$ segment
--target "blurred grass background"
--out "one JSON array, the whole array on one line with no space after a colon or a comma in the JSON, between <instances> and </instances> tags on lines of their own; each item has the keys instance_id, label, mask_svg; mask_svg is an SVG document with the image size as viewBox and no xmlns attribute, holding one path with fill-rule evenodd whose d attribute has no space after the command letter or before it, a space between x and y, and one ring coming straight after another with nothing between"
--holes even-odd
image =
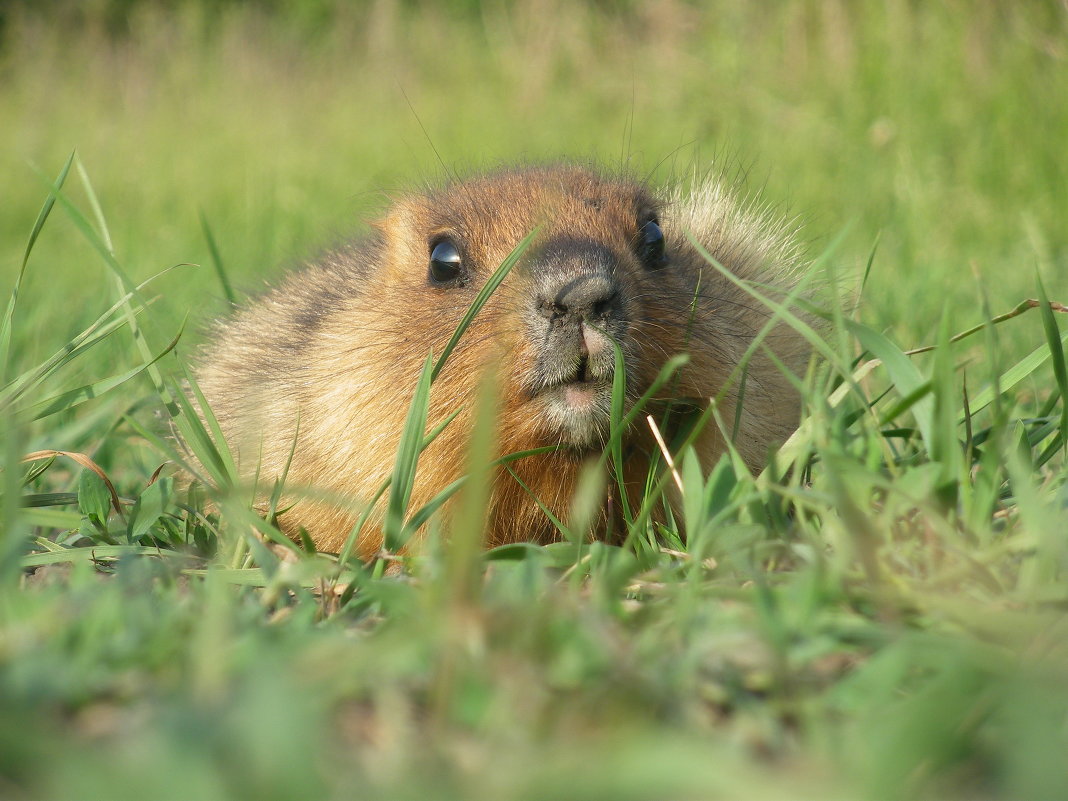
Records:
<instances>
[{"instance_id":1,"label":"blurred grass background","mask_svg":"<svg viewBox=\"0 0 1068 801\"><path fill-rule=\"evenodd\" d=\"M136 279L179 262L210 263L199 214L210 221L228 268L246 289L358 227L384 205L382 193L442 175L444 165L458 171L517 160L590 159L665 181L708 166L745 181L748 189L801 220L815 253L846 230L837 260L855 277L880 237L865 314L909 345L929 339L945 305L958 329L979 321L975 277L992 290L997 308L1034 294L1034 273L1040 269L1054 299L1068 294L1068 165L1064 156L1068 122L1068 24L1063 3L851 3L823 0L781 3L607 2L583 4L549 0L456 3L299 1L289 2L45 1L6 4L0 53L0 156L4 180L0 240L0 271L10 276L42 199L43 185L25 165L31 162L51 176L74 147L97 187L122 262ZM34 348L33 330L77 325L92 311L79 298L88 257L76 238L54 235L41 241L27 291L40 312L22 344ZM163 285L170 320L221 296L208 268L176 272Z\"/></svg>"},{"instance_id":2,"label":"blurred grass background","mask_svg":"<svg viewBox=\"0 0 1068 801\"><path fill-rule=\"evenodd\" d=\"M236 572L192 549L92 565L81 547L70 571L50 566L45 544L29 558L46 567L0 587L0 797L109 798L784 798L1066 798L1065 589L1063 455L1037 467L1029 462L1057 435L1054 382L1045 367L999 411L982 457L958 451L956 429L940 431L943 454L886 460L881 435L838 419L824 422L820 469L798 497L756 495L754 519L735 512L709 540L718 568L698 565L701 550L644 563L627 550L591 547L588 578L561 580L550 548L518 561L484 563L479 603L454 608L437 594L448 573L432 553L416 579L365 580L353 604L331 617L298 579L323 566L310 557L264 581L261 562ZM136 280L187 262L152 286L161 298L141 320L159 347L189 312L194 323L179 349L188 358L200 323L225 310L200 218L207 219L235 284L250 290L373 216L391 191L470 167L565 157L623 167L665 183L711 167L802 222L814 256L843 235L833 261L855 280L880 242L860 315L905 346L933 341L945 312L952 332L982 321L981 289L997 313L1034 294L1037 271L1054 300L1068 301L1068 9L1063 2L1005 3L693 2L409 1L11 0L0 7L0 279L11 285L48 183L75 147L101 202L119 261ZM14 374L58 348L114 301L108 271L65 213L53 213L33 253L16 314ZM22 447L84 449L116 479L121 494L137 497L161 459L122 419L142 393L157 407L148 386L130 384L99 402L28 426ZM982 381L1044 341L1038 314L997 327L999 350L966 344ZM139 360L126 332L97 345L73 372L97 380ZM956 419L960 379L948 357L931 374L943 421ZM1009 408L1032 408L1030 395L1053 400L1032 428L1006 421ZM76 473L59 461L39 488L82 489ZM878 547L877 576L857 565L864 547ZM76 170L64 189L89 214ZM955 471L956 507L936 483ZM184 519L172 503L158 519Z\"/></svg>"}]
</instances>

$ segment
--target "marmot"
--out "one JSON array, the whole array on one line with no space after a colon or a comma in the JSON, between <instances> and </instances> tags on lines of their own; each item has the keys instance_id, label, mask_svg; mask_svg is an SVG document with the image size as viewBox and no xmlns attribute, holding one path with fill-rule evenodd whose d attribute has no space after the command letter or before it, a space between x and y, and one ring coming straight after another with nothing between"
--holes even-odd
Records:
<instances>
[{"instance_id":1,"label":"marmot","mask_svg":"<svg viewBox=\"0 0 1068 801\"><path fill-rule=\"evenodd\" d=\"M581 467L608 439L616 341L623 354L628 402L639 398L669 357L686 352L691 358L661 393L705 404L716 395L772 312L720 274L691 244L689 233L734 276L786 291L796 285L801 262L794 232L711 179L687 193L656 194L642 183L575 165L500 170L398 198L367 237L342 246L289 277L216 326L195 375L244 473L267 486L287 469L287 486L315 487L365 503L390 474L411 398L428 353L439 355L482 284L527 234L537 229L536 237L462 338L433 386L427 430L459 410L459 414L422 455L409 508L418 509L463 474L476 396L486 365L499 362L500 400L496 434L500 455L558 444L555 450L510 463L526 490L502 467L491 486L486 545L556 539L557 531L532 496L565 521ZM758 353L748 369L740 420L733 422L738 382L725 393L724 418L738 430L735 446L754 468L795 428L799 414L798 394L771 360ZM304 528L321 551L339 551L359 513L297 495L278 521L291 535ZM641 416L625 439L625 477L639 493L656 446ZM791 328L779 323L764 342L790 369L803 371L809 348ZM726 449L717 426L708 425L695 444L706 470ZM382 500L356 546L365 558L381 549ZM610 516L605 510L599 534L611 538Z\"/></svg>"}]
</instances>

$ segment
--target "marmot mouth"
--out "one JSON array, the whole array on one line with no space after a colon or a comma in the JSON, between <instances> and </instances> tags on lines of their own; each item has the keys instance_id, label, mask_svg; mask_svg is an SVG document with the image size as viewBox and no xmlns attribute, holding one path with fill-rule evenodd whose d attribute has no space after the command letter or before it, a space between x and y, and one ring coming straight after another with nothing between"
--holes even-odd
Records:
<instances>
[{"instance_id":1,"label":"marmot mouth","mask_svg":"<svg viewBox=\"0 0 1068 801\"><path fill-rule=\"evenodd\" d=\"M580 358L579 364L576 369L575 373L569 383L589 383L595 380L591 367L589 357L587 353L583 353Z\"/></svg>"},{"instance_id":2,"label":"marmot mouth","mask_svg":"<svg viewBox=\"0 0 1068 801\"><path fill-rule=\"evenodd\" d=\"M611 387L613 380L614 366L591 360L585 352L572 367L564 366L553 369L542 368L534 383L532 397L564 387L570 387L594 389L604 386Z\"/></svg>"},{"instance_id":3,"label":"marmot mouth","mask_svg":"<svg viewBox=\"0 0 1068 801\"><path fill-rule=\"evenodd\" d=\"M569 445L587 448L605 439L610 426L612 389L612 382L601 379L585 380L577 379L560 381L542 387L536 394L546 421L554 437Z\"/></svg>"},{"instance_id":4,"label":"marmot mouth","mask_svg":"<svg viewBox=\"0 0 1068 801\"><path fill-rule=\"evenodd\" d=\"M552 438L564 444L585 449L592 447L606 440L610 424L614 370L614 361L603 358L591 358L587 352L583 352L568 360L557 357L540 360L529 388L530 400L536 403Z\"/></svg>"}]
</instances>

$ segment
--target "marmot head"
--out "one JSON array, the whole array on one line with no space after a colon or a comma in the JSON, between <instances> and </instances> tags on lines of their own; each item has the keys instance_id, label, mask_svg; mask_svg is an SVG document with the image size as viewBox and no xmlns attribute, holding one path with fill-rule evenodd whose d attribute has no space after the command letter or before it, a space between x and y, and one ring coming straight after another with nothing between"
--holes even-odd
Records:
<instances>
[{"instance_id":1,"label":"marmot head","mask_svg":"<svg viewBox=\"0 0 1068 801\"><path fill-rule=\"evenodd\" d=\"M379 266L382 290L417 312L410 326L425 331L437 353L482 285L527 234L536 230L538 234L496 294L465 335L452 381L462 372L473 386L478 376L471 373L476 361L503 354L505 390L503 433L529 447L557 442L581 451L600 445L607 437L615 363L615 342L624 357L627 397L638 397L669 357L685 350L695 284L691 272L680 269L676 254L690 246L681 236L670 241L661 223L662 205L638 183L602 177L581 168L555 168L508 172L455 184L401 200L379 226L385 238L387 261Z\"/></svg>"}]
</instances>

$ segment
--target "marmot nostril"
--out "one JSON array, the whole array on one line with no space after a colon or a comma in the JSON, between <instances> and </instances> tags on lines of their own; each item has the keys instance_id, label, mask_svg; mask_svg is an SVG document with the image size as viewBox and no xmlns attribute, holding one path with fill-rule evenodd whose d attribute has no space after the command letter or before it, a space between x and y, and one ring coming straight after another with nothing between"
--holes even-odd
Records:
<instances>
[{"instance_id":1,"label":"marmot nostril","mask_svg":"<svg viewBox=\"0 0 1068 801\"><path fill-rule=\"evenodd\" d=\"M609 430L617 343L622 360L628 404L648 389L669 357L687 352L690 362L655 396L649 412L661 413L677 399L699 408L714 396L736 416L736 448L754 468L795 426L800 403L790 383L761 351L749 362L743 404L728 379L771 314L702 258L689 235L736 277L788 290L796 284L800 261L792 230L736 200L713 180L684 195L670 192L657 196L641 183L571 166L500 171L426 193L401 196L370 235L332 251L217 325L195 375L245 475L266 486L284 475L291 490L279 505L281 526L295 536L303 527L321 551L340 550L360 513L391 471L411 398L428 352L440 354L474 297L514 246L532 229L546 232L472 323L432 388L428 430L455 416L423 453L411 496L411 509L421 508L462 475L479 387L488 365L495 365L501 388L496 438L501 455L557 447L513 462L492 480L486 545L522 540L547 541L559 535L543 509L565 520L584 459L602 449ZM625 432L624 482L638 494L657 448L644 425ZM762 340L781 362L800 373L809 353L804 339L780 324ZM708 470L726 448L719 431L709 426L694 444ZM368 557L381 548L382 509L374 510L357 546ZM598 534L611 538L609 507L621 501L607 498ZM349 505L322 500L323 496L353 499Z\"/></svg>"},{"instance_id":2,"label":"marmot nostril","mask_svg":"<svg viewBox=\"0 0 1068 801\"><path fill-rule=\"evenodd\" d=\"M563 280L560 285L549 290L551 292L555 291L552 296L552 304L559 314L567 315L577 321L601 316L608 310L613 299L618 297L617 288L610 277L602 275L584 276Z\"/></svg>"},{"instance_id":3,"label":"marmot nostril","mask_svg":"<svg viewBox=\"0 0 1068 801\"><path fill-rule=\"evenodd\" d=\"M602 298L594 303L591 310L594 319L608 316L619 311L619 305L620 298L618 289L613 286L609 292Z\"/></svg>"}]
</instances>

